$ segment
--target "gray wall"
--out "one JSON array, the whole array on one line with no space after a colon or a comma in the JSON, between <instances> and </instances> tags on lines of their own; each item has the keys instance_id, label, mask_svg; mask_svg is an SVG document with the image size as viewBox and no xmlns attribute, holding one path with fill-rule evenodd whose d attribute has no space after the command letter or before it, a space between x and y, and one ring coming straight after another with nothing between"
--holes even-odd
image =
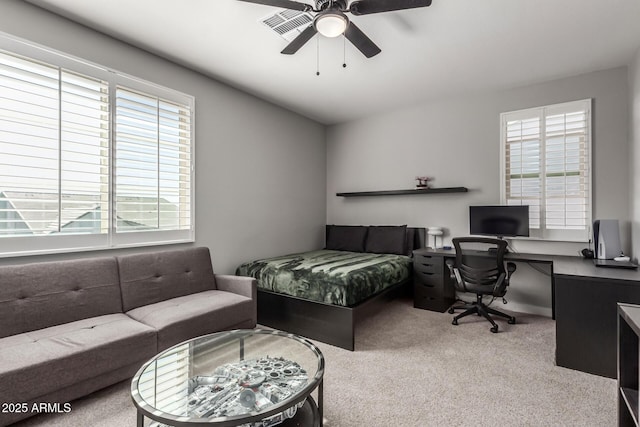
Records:
<instances>
[{"instance_id":1,"label":"gray wall","mask_svg":"<svg viewBox=\"0 0 640 427\"><path fill-rule=\"evenodd\" d=\"M622 224L622 240L627 253L631 245L630 231L633 220L633 248L640 248L640 187L628 183L640 179L640 52L630 70L619 68L505 91L421 105L327 128L323 126L155 56L17 0L2 0L0 30L196 96L196 244L211 247L216 272L231 273L238 263L254 258L317 248L323 244L323 223L366 224L407 224L415 226L444 226L447 230L446 242L454 235L468 235L467 207L471 204L495 203L499 201L499 113L518 109L590 97L594 98L594 218L618 218ZM549 278L523 264L510 292L511 308L548 314L550 310ZM467 186L471 192L463 194L352 199L337 198L335 192L413 188L415 175L435 176L435 187ZM520 251L575 254L584 244L529 242L517 241L513 245ZM77 256L67 254L0 260L0 264ZM627 119L630 104L634 120ZM633 89L629 98L627 81ZM96 253L84 253L79 256L92 256Z\"/></svg>"},{"instance_id":2,"label":"gray wall","mask_svg":"<svg viewBox=\"0 0 640 427\"><path fill-rule=\"evenodd\" d=\"M196 244L210 247L216 273L232 273L239 263L250 259L319 248L323 243L326 206L325 129L320 124L229 87L214 80L23 2L15 0L3 0L0 16L0 31L5 32L120 71L196 96L196 183ZM1 259L0 263L30 262L35 260L69 258L73 254ZM84 253L80 256L93 256L97 253Z\"/></svg>"},{"instance_id":3,"label":"gray wall","mask_svg":"<svg viewBox=\"0 0 640 427\"><path fill-rule=\"evenodd\" d=\"M631 210L632 232L632 248L630 252L637 261L640 256L640 49L636 54L629 68L630 118L630 180L631 185L630 190Z\"/></svg>"},{"instance_id":4,"label":"gray wall","mask_svg":"<svg viewBox=\"0 0 640 427\"><path fill-rule=\"evenodd\" d=\"M474 204L500 203L499 164L499 114L503 112L593 97L593 126L594 174L593 218L618 218L621 223L621 235L626 253L630 249L630 233L628 111L627 67L617 68L500 92L425 104L330 127L327 131L327 223L354 224L406 224L414 226L440 226L446 228L445 244L453 236L468 235L468 206ZM536 271L526 272L529 266L524 266L518 274L519 287L513 286L509 292L519 309L548 314L551 306L549 278ZM435 195L358 198L337 198L335 192L414 188L416 175L435 176L434 187L464 186L469 188L469 193ZM557 243L514 240L513 245L519 252L527 252L576 255L587 243Z\"/></svg>"}]
</instances>

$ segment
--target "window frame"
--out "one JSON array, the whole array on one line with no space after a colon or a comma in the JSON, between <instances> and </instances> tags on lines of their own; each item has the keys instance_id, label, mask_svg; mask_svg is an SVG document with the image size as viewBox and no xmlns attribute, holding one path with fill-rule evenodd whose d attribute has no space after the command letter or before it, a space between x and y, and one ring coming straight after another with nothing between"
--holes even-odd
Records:
<instances>
[{"instance_id":1,"label":"window frame","mask_svg":"<svg viewBox=\"0 0 640 427\"><path fill-rule=\"evenodd\" d=\"M593 136L593 98L584 99L500 113L500 198L501 204L507 204L507 158L507 121L522 120L536 117L540 117L540 173L542 177L540 199L540 216L541 223L539 229L530 228L530 237L519 239L565 242L588 242L591 237L591 230L593 218L593 150L592 146ZM587 123L585 127L586 133L585 148L587 152L588 160L586 166L586 182L588 186L588 194L586 198L586 211L585 228L579 230L546 228L546 187L547 171L545 162L546 126L547 117L556 114L567 113L572 109L580 108L585 111Z\"/></svg>"},{"instance_id":2,"label":"window frame","mask_svg":"<svg viewBox=\"0 0 640 427\"><path fill-rule=\"evenodd\" d=\"M105 250L118 248L151 246L195 242L195 97L100 65L5 33L0 31L0 52L19 56L93 78L108 81L109 99L109 226L106 233L86 234L67 234L0 237L0 258L57 253L64 253L91 250ZM116 90L118 86L127 88L187 106L190 112L189 207L190 223L188 229L172 230L153 230L116 232L115 201L115 158L116 142L115 138Z\"/></svg>"}]
</instances>

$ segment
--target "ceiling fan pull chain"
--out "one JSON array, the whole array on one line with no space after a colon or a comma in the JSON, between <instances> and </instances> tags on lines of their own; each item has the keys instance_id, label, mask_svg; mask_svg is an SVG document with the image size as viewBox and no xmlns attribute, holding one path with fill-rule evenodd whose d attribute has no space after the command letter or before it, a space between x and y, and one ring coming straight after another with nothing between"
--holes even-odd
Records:
<instances>
[{"instance_id":1,"label":"ceiling fan pull chain","mask_svg":"<svg viewBox=\"0 0 640 427\"><path fill-rule=\"evenodd\" d=\"M317 42L317 70L316 75L319 76L320 74L319 66L320 58L320 37L318 36L316 36Z\"/></svg>"},{"instance_id":2,"label":"ceiling fan pull chain","mask_svg":"<svg viewBox=\"0 0 640 427\"><path fill-rule=\"evenodd\" d=\"M345 37L343 33L343 68L345 68L347 67L346 60L346 35Z\"/></svg>"}]
</instances>

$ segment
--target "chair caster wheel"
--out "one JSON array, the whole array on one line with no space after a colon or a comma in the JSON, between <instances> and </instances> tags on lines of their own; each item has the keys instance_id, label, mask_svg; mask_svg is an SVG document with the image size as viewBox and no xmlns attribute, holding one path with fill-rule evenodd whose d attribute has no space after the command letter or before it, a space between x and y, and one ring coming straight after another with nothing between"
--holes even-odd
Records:
<instances>
[{"instance_id":1,"label":"chair caster wheel","mask_svg":"<svg viewBox=\"0 0 640 427\"><path fill-rule=\"evenodd\" d=\"M448 311L449 314L453 314L454 313L454 309L453 308L449 308Z\"/></svg>"},{"instance_id":2,"label":"chair caster wheel","mask_svg":"<svg viewBox=\"0 0 640 427\"><path fill-rule=\"evenodd\" d=\"M458 323L457 319L453 319L452 324L453 325L458 325Z\"/></svg>"},{"instance_id":3,"label":"chair caster wheel","mask_svg":"<svg viewBox=\"0 0 640 427\"><path fill-rule=\"evenodd\" d=\"M490 330L493 333L497 333L498 331L498 325L495 325L491 327Z\"/></svg>"},{"instance_id":4,"label":"chair caster wheel","mask_svg":"<svg viewBox=\"0 0 640 427\"><path fill-rule=\"evenodd\" d=\"M508 319L508 324L515 324L516 322L516 321L515 317L512 317Z\"/></svg>"}]
</instances>

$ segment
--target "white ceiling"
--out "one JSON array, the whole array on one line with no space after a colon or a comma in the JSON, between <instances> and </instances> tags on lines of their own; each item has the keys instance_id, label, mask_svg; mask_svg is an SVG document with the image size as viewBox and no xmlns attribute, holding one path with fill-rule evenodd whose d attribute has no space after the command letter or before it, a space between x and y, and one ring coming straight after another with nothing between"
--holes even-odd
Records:
<instances>
[{"instance_id":1,"label":"white ceiling","mask_svg":"<svg viewBox=\"0 0 640 427\"><path fill-rule=\"evenodd\" d=\"M27 0L35 4L117 38L197 70L233 86L326 124L332 124L435 99L503 89L627 64L640 46L640 0L433 0L431 7L363 16L348 15L383 51L369 60L347 42L346 53L347 67L343 68L343 39L321 39L319 54L320 76L316 76L318 52L315 37L292 57L278 53L289 43L256 21L279 9L233 0Z\"/></svg>"}]
</instances>

